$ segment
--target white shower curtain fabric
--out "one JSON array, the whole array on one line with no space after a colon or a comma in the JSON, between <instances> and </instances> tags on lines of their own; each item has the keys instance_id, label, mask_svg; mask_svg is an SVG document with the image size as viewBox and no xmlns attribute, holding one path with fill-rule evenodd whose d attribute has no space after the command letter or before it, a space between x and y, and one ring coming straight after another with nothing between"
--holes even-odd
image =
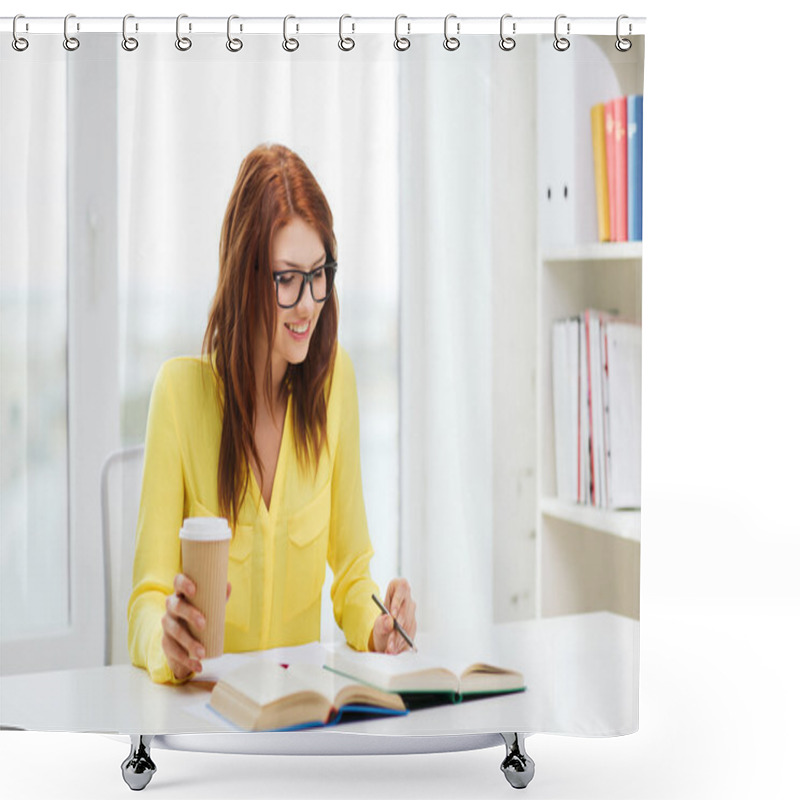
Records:
<instances>
[{"instance_id":1,"label":"white shower curtain fabric","mask_svg":"<svg viewBox=\"0 0 800 800\"><path fill-rule=\"evenodd\" d=\"M510 715L506 729L599 735L631 732L638 724L638 536L619 535L617 515L587 518L585 507L565 510L554 502L550 321L602 302L641 321L641 256L624 250L606 261L592 256L594 193L588 104L641 91L642 52L623 64L607 36L573 43L572 55L554 53L551 37L520 37L513 52L498 49L496 36L465 37L458 51L446 52L440 36L416 36L409 51L397 53L387 35L359 35L353 52L340 52L334 36L307 36L291 54L273 36L247 37L240 53L227 52L224 36L197 36L188 52L178 52L172 34L148 34L134 53L121 50L118 35L91 34L75 53L64 53L59 36L32 43L27 63L4 47L2 145L3 671L25 672L56 641L71 642L70 668L100 664L104 632L92 610L102 603L98 474L108 453L143 443L152 386L161 363L174 356L199 354L217 280L221 222L241 160L256 144L283 143L303 157L331 204L339 253L340 341L352 358L358 387L363 488L372 546L371 574L381 587L400 574L411 584L421 634L469 636L471 631L518 631L523 651L535 653L526 677L550 695L544 721ZM586 116L555 155L567 154L566 179L537 148L560 138L547 132L552 86L563 56L563 98L579 97ZM578 188L567 222L551 220L546 198L559 181ZM598 681L595 698L571 696L599 652L616 665ZM324 641L342 639L331 612L327 574L320 635ZM23 598L27 616L10 617L11 597ZM56 500L45 507L37 499L46 488ZM572 113L557 108L558 125Z\"/></svg>"}]
</instances>

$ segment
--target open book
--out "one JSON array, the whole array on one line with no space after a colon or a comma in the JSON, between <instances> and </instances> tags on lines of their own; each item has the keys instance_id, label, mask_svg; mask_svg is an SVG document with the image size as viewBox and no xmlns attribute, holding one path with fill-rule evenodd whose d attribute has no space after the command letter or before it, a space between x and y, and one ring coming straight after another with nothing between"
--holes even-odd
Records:
<instances>
[{"instance_id":1,"label":"open book","mask_svg":"<svg viewBox=\"0 0 800 800\"><path fill-rule=\"evenodd\" d=\"M413 706L438 702L455 702L490 695L523 691L526 687L522 673L484 663L444 666L436 660L408 651L395 655L356 652L346 648L341 648L327 655L325 668L343 677L352 678L381 691L401 694L408 705Z\"/></svg>"},{"instance_id":2,"label":"open book","mask_svg":"<svg viewBox=\"0 0 800 800\"><path fill-rule=\"evenodd\" d=\"M288 667L260 659L250 661L228 673L217 682L211 694L210 706L220 714L241 728L249 731L262 730L290 730L336 724L346 715L362 715L366 714L399 715L408 713L401 698L336 674L311 664L295 664Z\"/></svg>"}]
</instances>

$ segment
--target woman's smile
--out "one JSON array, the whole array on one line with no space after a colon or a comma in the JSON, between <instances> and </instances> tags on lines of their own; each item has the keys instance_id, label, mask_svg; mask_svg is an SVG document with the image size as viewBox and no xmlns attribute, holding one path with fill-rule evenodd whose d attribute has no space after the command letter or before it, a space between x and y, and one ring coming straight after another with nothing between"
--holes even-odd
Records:
<instances>
[{"instance_id":1,"label":"woman's smile","mask_svg":"<svg viewBox=\"0 0 800 800\"><path fill-rule=\"evenodd\" d=\"M306 320L305 322L297 323L284 323L285 327L289 330L290 334L294 340L300 342L304 341L309 337L311 330L311 320Z\"/></svg>"}]
</instances>

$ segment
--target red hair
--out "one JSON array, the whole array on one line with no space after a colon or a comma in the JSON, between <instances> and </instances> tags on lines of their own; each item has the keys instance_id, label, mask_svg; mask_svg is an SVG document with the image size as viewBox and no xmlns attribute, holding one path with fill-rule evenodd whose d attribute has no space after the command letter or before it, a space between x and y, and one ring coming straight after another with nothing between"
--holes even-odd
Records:
<instances>
[{"instance_id":1,"label":"red hair","mask_svg":"<svg viewBox=\"0 0 800 800\"><path fill-rule=\"evenodd\" d=\"M273 395L271 357L277 316L272 249L276 233L295 217L303 220L317 232L325 248L326 261L336 260L336 244L331 210L318 183L300 156L282 145L260 145L243 159L225 214L221 232L219 280L203 342L203 351L211 357L220 390L222 426L218 467L218 497L220 511L235 525L249 481L248 459L252 460L263 474L263 465L256 452L254 435L258 390L263 390L271 412ZM338 303L335 291L322 308L305 361L289 365L277 393L282 401L292 394L292 422L295 435L294 445L300 462L305 468L316 465L327 440L327 405L325 389L332 370L337 341ZM267 358L264 387L257 387L253 345L258 331L267 331Z\"/></svg>"}]
</instances>

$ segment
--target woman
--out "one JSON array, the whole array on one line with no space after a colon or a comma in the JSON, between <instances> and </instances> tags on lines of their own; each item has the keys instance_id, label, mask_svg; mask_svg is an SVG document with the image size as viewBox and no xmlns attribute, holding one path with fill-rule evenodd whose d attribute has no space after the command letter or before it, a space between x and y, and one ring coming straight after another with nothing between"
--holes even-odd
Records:
<instances>
[{"instance_id":1,"label":"woman","mask_svg":"<svg viewBox=\"0 0 800 800\"><path fill-rule=\"evenodd\" d=\"M186 627L190 618L202 626L200 612L190 604L196 587L180 571L179 529L185 516L223 516L229 520L234 533L230 547L224 651L229 652L297 645L319 639L321 593L327 560L335 574L331 592L335 619L353 648L393 653L408 647L370 597L380 593L368 570L372 554L361 487L357 394L352 363L337 341L336 248L331 212L321 189L303 161L289 149L276 145L256 147L243 161L225 215L221 235L219 280L206 332L202 358L175 358L163 364L154 383L147 425L145 461L134 565L134 586L128 609L130 654L134 664L147 668L154 682L181 682L202 669L203 648ZM415 605L406 580L394 579L387 588L384 604L413 638L416 632Z\"/></svg>"}]
</instances>

